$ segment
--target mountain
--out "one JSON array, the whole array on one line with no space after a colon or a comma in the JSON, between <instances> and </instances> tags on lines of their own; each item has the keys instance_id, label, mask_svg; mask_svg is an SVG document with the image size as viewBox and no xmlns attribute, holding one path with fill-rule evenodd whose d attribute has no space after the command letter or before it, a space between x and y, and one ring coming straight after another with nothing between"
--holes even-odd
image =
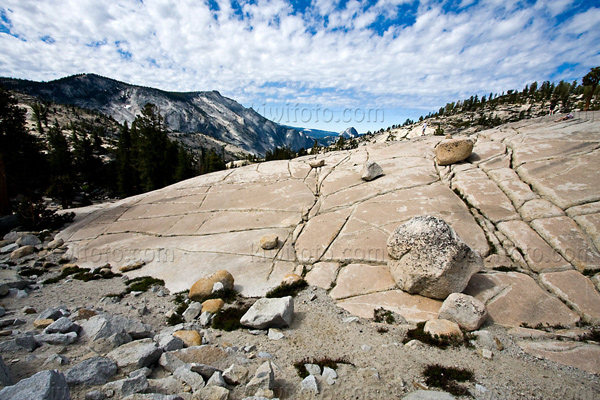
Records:
<instances>
[{"instance_id":1,"label":"mountain","mask_svg":"<svg viewBox=\"0 0 600 400\"><path fill-rule=\"evenodd\" d=\"M359 134L354 127L349 127L338 135L338 136L343 137L346 139L353 138L355 138L359 136Z\"/></svg>"},{"instance_id":2,"label":"mountain","mask_svg":"<svg viewBox=\"0 0 600 400\"><path fill-rule=\"evenodd\" d=\"M200 133L231 144L249 152L262 155L276 147L287 146L294 150L311 147L314 141L297 130L281 126L265 118L252 109L244 107L232 99L222 96L218 91L192 92L171 92L128 84L123 82L93 74L81 74L46 82L37 82L7 78L0 78L0 83L8 89L22 92L42 99L99 111L114 118L121 123L126 121L131 123L147 102L155 104L165 118L165 123L169 130L186 134Z\"/></svg>"}]
</instances>

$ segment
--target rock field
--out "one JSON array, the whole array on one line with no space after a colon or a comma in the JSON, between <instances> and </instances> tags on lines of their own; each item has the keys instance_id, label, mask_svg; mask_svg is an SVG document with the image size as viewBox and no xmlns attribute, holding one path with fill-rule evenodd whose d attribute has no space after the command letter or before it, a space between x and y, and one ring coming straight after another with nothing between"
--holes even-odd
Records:
<instances>
[{"instance_id":1,"label":"rock field","mask_svg":"<svg viewBox=\"0 0 600 400\"><path fill-rule=\"evenodd\" d=\"M436 146L444 137L426 136L400 141L370 143L353 150L257 164L202 176L135 197L75 210L76 221L54 236L35 244L13 234L2 243L0 286L6 285L0 342L5 386L40 371L56 369L65 374L38 376L48 386L65 384L73 399L112 398L201 398L240 399L255 395L270 398L400 398L416 390L428 388L420 374L424 366L433 363L473 369L476 381L466 384L472 398L491 399L600 398L600 350L598 329L600 316L600 112L589 112L559 123L542 117L510 124L473 134L474 150L466 161L440 167L436 161ZM402 344L407 332L421 322L437 320L444 301L401 291L389 267L388 239L399 226L420 215L442 218L482 261L483 269L474 275L463 292L484 321L469 322L473 347L451 347L445 350L415 341ZM198 280L223 269L235 278L234 288L252 302L274 288L289 274L300 274L309 285L293 299L293 323L277 329L222 331L206 326L213 313L200 316L202 305L185 324L167 328L165 313L174 308L174 294L188 289ZM113 273L126 270L127 279L150 276L164 280L165 288L157 285L147 292L106 297L112 293L125 293L125 280L117 277L86 282L70 279L47 285L36 275L57 276L62 261L93 270L109 264ZM336 371L314 370L304 380L297 375L292 364L305 358L343 358ZM199 342L180 344L172 334L177 330L199 332ZM383 308L397 316L394 324L372 322L377 309ZM66 372L85 361L85 370L96 368L107 377L95 381L80 371ZM24 280L15 271L44 265L45 271ZM361 179L367 162L376 162L384 172L370 175ZM45 309L63 305L67 311L41 318ZM45 318L51 326L33 328ZM237 385L233 376L236 368L240 369Z\"/></svg>"}]
</instances>

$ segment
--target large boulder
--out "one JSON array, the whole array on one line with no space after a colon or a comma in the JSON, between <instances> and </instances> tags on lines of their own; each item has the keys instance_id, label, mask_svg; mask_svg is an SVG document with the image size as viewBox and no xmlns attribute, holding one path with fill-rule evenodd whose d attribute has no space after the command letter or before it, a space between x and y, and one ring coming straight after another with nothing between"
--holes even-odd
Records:
<instances>
[{"instance_id":1,"label":"large boulder","mask_svg":"<svg viewBox=\"0 0 600 400\"><path fill-rule=\"evenodd\" d=\"M102 314L94 316L85 321L81 325L85 334L90 340L95 341L104 338L109 338L117 334L125 333L130 335L134 339L146 338L152 336L152 329L150 325L141 322L137 320L130 319L117 315Z\"/></svg>"},{"instance_id":2,"label":"large boulder","mask_svg":"<svg viewBox=\"0 0 600 400\"><path fill-rule=\"evenodd\" d=\"M71 385L98 385L107 383L117 372L117 364L109 358L101 357L94 357L77 364L65 372L66 381Z\"/></svg>"},{"instance_id":3,"label":"large boulder","mask_svg":"<svg viewBox=\"0 0 600 400\"><path fill-rule=\"evenodd\" d=\"M383 175L383 170L380 165L372 161L367 161L369 162L365 163L361 172L361 178L366 181L370 181L375 179L380 176Z\"/></svg>"},{"instance_id":4,"label":"large boulder","mask_svg":"<svg viewBox=\"0 0 600 400\"><path fill-rule=\"evenodd\" d=\"M472 276L483 268L483 262L480 256L459 238L455 232L446 222L439 218L430 216L421 216L413 218L396 229L387 241L387 247L390 258L388 264L392 275L400 289L411 294L417 294L436 299L444 299L452 293L463 292Z\"/></svg>"},{"instance_id":5,"label":"large boulder","mask_svg":"<svg viewBox=\"0 0 600 400\"><path fill-rule=\"evenodd\" d=\"M253 306L244 314L240 321L242 325L257 329L278 328L290 326L293 320L294 306L293 298L290 296L280 298L262 298L255 302Z\"/></svg>"},{"instance_id":6,"label":"large boulder","mask_svg":"<svg viewBox=\"0 0 600 400\"><path fill-rule=\"evenodd\" d=\"M479 328L485 320L487 316L487 310L485 306L480 300L468 295L460 293L452 293L446 298L441 307L439 313L439 318L453 321L468 331L473 331Z\"/></svg>"},{"instance_id":7,"label":"large boulder","mask_svg":"<svg viewBox=\"0 0 600 400\"><path fill-rule=\"evenodd\" d=\"M117 363L118 367L132 370L151 366L161 357L162 351L151 339L142 339L125 344L119 347L107 354L107 357L112 359Z\"/></svg>"},{"instance_id":8,"label":"large boulder","mask_svg":"<svg viewBox=\"0 0 600 400\"><path fill-rule=\"evenodd\" d=\"M29 378L21 380L15 385L6 387L0 391L0 400L71 400L70 391L65 376L61 373L53 370L39 372Z\"/></svg>"},{"instance_id":9,"label":"large boulder","mask_svg":"<svg viewBox=\"0 0 600 400\"><path fill-rule=\"evenodd\" d=\"M454 139L444 139L436 146L436 158L438 165L444 166L456 163L465 160L471 155L475 141L469 138L456 138Z\"/></svg>"},{"instance_id":10,"label":"large boulder","mask_svg":"<svg viewBox=\"0 0 600 400\"><path fill-rule=\"evenodd\" d=\"M234 285L234 278L227 270L220 270L204 278L202 278L195 282L190 289L188 296L191 300L201 302L205 300L214 291L221 289L232 290Z\"/></svg>"}]
</instances>

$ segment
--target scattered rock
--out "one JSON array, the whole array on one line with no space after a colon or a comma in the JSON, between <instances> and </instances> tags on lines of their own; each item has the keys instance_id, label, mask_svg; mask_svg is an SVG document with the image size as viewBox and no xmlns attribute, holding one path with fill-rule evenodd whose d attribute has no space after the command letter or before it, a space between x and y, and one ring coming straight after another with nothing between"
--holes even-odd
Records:
<instances>
[{"instance_id":1,"label":"scattered rock","mask_svg":"<svg viewBox=\"0 0 600 400\"><path fill-rule=\"evenodd\" d=\"M213 376L215 372L217 372L222 373L220 372L222 371L217 368L210 365L196 363L192 363L191 365L190 363L190 369L194 372L198 373L204 377L202 378L209 379Z\"/></svg>"},{"instance_id":2,"label":"scattered rock","mask_svg":"<svg viewBox=\"0 0 600 400\"><path fill-rule=\"evenodd\" d=\"M291 325L293 318L294 307L293 298L290 296L280 298L262 298L255 302L253 306L244 314L240 321L242 325L257 329L264 329L272 327L279 328Z\"/></svg>"},{"instance_id":3,"label":"scattered rock","mask_svg":"<svg viewBox=\"0 0 600 400\"><path fill-rule=\"evenodd\" d=\"M201 303L197 302L192 302L188 307L183 313L182 315L185 321L188 322L192 322L199 316L202 311L203 307Z\"/></svg>"},{"instance_id":4,"label":"scattered rock","mask_svg":"<svg viewBox=\"0 0 600 400\"><path fill-rule=\"evenodd\" d=\"M206 382L206 386L213 386L226 387L226 383L221 372L219 371L215 371L208 381Z\"/></svg>"},{"instance_id":5,"label":"scattered rock","mask_svg":"<svg viewBox=\"0 0 600 400\"><path fill-rule=\"evenodd\" d=\"M281 282L282 286L283 284L287 285L291 285L295 283L300 282L304 280L300 275L293 273L285 276L284 277Z\"/></svg>"},{"instance_id":6,"label":"scattered rock","mask_svg":"<svg viewBox=\"0 0 600 400\"><path fill-rule=\"evenodd\" d=\"M259 366L254 375L246 386L246 393L251 395L256 393L259 389L268 390L272 390L274 385L275 378L273 369L270 361L267 361L260 366Z\"/></svg>"},{"instance_id":7,"label":"scattered rock","mask_svg":"<svg viewBox=\"0 0 600 400\"><path fill-rule=\"evenodd\" d=\"M174 354L171 352L165 352L160 357L158 362L163 368L172 373L178 368L187 364L184 362Z\"/></svg>"},{"instance_id":8,"label":"scattered rock","mask_svg":"<svg viewBox=\"0 0 600 400\"><path fill-rule=\"evenodd\" d=\"M455 400L456 398L450 394L445 392L432 391L428 390L418 390L411 393L403 398L403 400Z\"/></svg>"},{"instance_id":9,"label":"scattered rock","mask_svg":"<svg viewBox=\"0 0 600 400\"><path fill-rule=\"evenodd\" d=\"M0 297L6 296L9 292L10 290L9 286L5 283L0 283Z\"/></svg>"},{"instance_id":10,"label":"scattered rock","mask_svg":"<svg viewBox=\"0 0 600 400\"><path fill-rule=\"evenodd\" d=\"M280 340L286 337L285 336L280 330L274 328L270 328L268 332L268 338L271 340Z\"/></svg>"},{"instance_id":11,"label":"scattered rock","mask_svg":"<svg viewBox=\"0 0 600 400\"><path fill-rule=\"evenodd\" d=\"M70 392L67 381L62 373L53 370L39 372L28 378L21 380L15 385L6 387L0 391L0 400L6 400L70 400Z\"/></svg>"},{"instance_id":12,"label":"scattered rock","mask_svg":"<svg viewBox=\"0 0 600 400\"><path fill-rule=\"evenodd\" d=\"M382 175L383 175L383 169L376 163L372 161L368 161L368 162L364 164L361 174L361 178L366 181L370 181L375 179Z\"/></svg>"},{"instance_id":13,"label":"scattered rock","mask_svg":"<svg viewBox=\"0 0 600 400\"><path fill-rule=\"evenodd\" d=\"M47 334L44 333L33 336L35 341L38 345L46 344L57 345L68 345L74 343L78 338L77 333L73 332L68 333L64 334L59 333Z\"/></svg>"},{"instance_id":14,"label":"scattered rock","mask_svg":"<svg viewBox=\"0 0 600 400\"><path fill-rule=\"evenodd\" d=\"M36 329L44 329L54 323L55 321L51 319L37 319L33 321L33 324Z\"/></svg>"},{"instance_id":15,"label":"scattered rock","mask_svg":"<svg viewBox=\"0 0 600 400\"><path fill-rule=\"evenodd\" d=\"M320 159L316 160L309 160L309 162L308 162L311 168L317 168L321 167L325 165L325 161L324 159Z\"/></svg>"},{"instance_id":16,"label":"scattered rock","mask_svg":"<svg viewBox=\"0 0 600 400\"><path fill-rule=\"evenodd\" d=\"M128 378L107 383L103 387L103 391L113 390L119 397L123 397L137 393L140 393L144 391L149 388L149 383L146 377L142 375L134 378Z\"/></svg>"},{"instance_id":17,"label":"scattered rock","mask_svg":"<svg viewBox=\"0 0 600 400\"><path fill-rule=\"evenodd\" d=\"M501 342L489 332L485 330L477 331L472 333L475 338L474 342L477 347L482 348L488 349L494 351L498 350L499 351L503 349L503 346Z\"/></svg>"},{"instance_id":18,"label":"scattered rock","mask_svg":"<svg viewBox=\"0 0 600 400\"><path fill-rule=\"evenodd\" d=\"M26 246L21 247L13 251L10 256L10 259L15 260L19 259L28 255L30 255L34 253L34 247L30 245L26 245Z\"/></svg>"},{"instance_id":19,"label":"scattered rock","mask_svg":"<svg viewBox=\"0 0 600 400\"><path fill-rule=\"evenodd\" d=\"M315 364L304 364L304 366L310 375L318 376L321 375L321 368L319 365Z\"/></svg>"},{"instance_id":20,"label":"scattered rock","mask_svg":"<svg viewBox=\"0 0 600 400\"><path fill-rule=\"evenodd\" d=\"M120 267L119 266L119 271L122 272L127 272L138 269L142 268L146 263L145 261L132 261L128 263Z\"/></svg>"},{"instance_id":21,"label":"scattered rock","mask_svg":"<svg viewBox=\"0 0 600 400\"><path fill-rule=\"evenodd\" d=\"M43 365L45 366L48 365L54 365L56 366L65 365L69 363L69 359L66 357L62 355L58 354L54 354L50 355L45 361Z\"/></svg>"},{"instance_id":22,"label":"scattered rock","mask_svg":"<svg viewBox=\"0 0 600 400\"><path fill-rule=\"evenodd\" d=\"M51 241L48 245L48 249L52 250L60 247L64 244L64 240L62 238L58 238Z\"/></svg>"},{"instance_id":23,"label":"scattered rock","mask_svg":"<svg viewBox=\"0 0 600 400\"><path fill-rule=\"evenodd\" d=\"M42 313L41 312L37 318L41 320L45 319L50 319L54 321L55 321L64 316L68 317L70 314L65 306L60 306L58 307L54 307L45 309Z\"/></svg>"},{"instance_id":24,"label":"scattered rock","mask_svg":"<svg viewBox=\"0 0 600 400\"><path fill-rule=\"evenodd\" d=\"M277 247L279 240L278 236L273 234L272 235L268 235L264 236L260 239L260 245L262 249L267 250L271 250Z\"/></svg>"},{"instance_id":25,"label":"scattered rock","mask_svg":"<svg viewBox=\"0 0 600 400\"><path fill-rule=\"evenodd\" d=\"M102 391L98 390L94 390L89 392L85 394L85 400L105 400L106 398L106 396Z\"/></svg>"},{"instance_id":26,"label":"scattered rock","mask_svg":"<svg viewBox=\"0 0 600 400\"><path fill-rule=\"evenodd\" d=\"M335 370L329 367L325 366L323 369L322 376L325 381L330 385L336 384L335 383L335 382L338 376Z\"/></svg>"},{"instance_id":27,"label":"scattered rock","mask_svg":"<svg viewBox=\"0 0 600 400\"><path fill-rule=\"evenodd\" d=\"M27 307L29 306L22 308L22 313L25 314L33 314L37 313L36 309L32 307Z\"/></svg>"},{"instance_id":28,"label":"scattered rock","mask_svg":"<svg viewBox=\"0 0 600 400\"><path fill-rule=\"evenodd\" d=\"M70 385L101 385L107 383L117 372L117 364L111 359L103 357L93 357L75 365L65 372L65 378Z\"/></svg>"},{"instance_id":29,"label":"scattered rock","mask_svg":"<svg viewBox=\"0 0 600 400\"><path fill-rule=\"evenodd\" d=\"M66 333L73 332L77 333L81 330L80 326L72 322L68 317L62 317L57 320L44 329L44 333L52 334L53 333Z\"/></svg>"},{"instance_id":30,"label":"scattered rock","mask_svg":"<svg viewBox=\"0 0 600 400\"><path fill-rule=\"evenodd\" d=\"M210 300L203 301L201 311L202 309L202 313L206 312L214 314L221 310L225 304L225 302L221 299L210 299Z\"/></svg>"},{"instance_id":31,"label":"scattered rock","mask_svg":"<svg viewBox=\"0 0 600 400\"><path fill-rule=\"evenodd\" d=\"M20 335L15 338L15 343L17 346L22 348L30 352L34 351L39 345L39 342L37 342L33 334L31 334L30 332Z\"/></svg>"},{"instance_id":32,"label":"scattered rock","mask_svg":"<svg viewBox=\"0 0 600 400\"><path fill-rule=\"evenodd\" d=\"M453 292L463 292L472 275L481 270L483 266L483 262L480 256L461 240L450 226L440 218L429 216L421 216L413 218L396 229L388 239L387 246L390 259L388 263L392 275L401 290L413 294L417 293L435 299L444 299Z\"/></svg>"},{"instance_id":33,"label":"scattered rock","mask_svg":"<svg viewBox=\"0 0 600 400\"><path fill-rule=\"evenodd\" d=\"M480 349L478 349L478 353L482 358L490 360L493 358L493 353L491 350L484 348Z\"/></svg>"},{"instance_id":34,"label":"scattered rock","mask_svg":"<svg viewBox=\"0 0 600 400\"><path fill-rule=\"evenodd\" d=\"M240 365L236 364L233 364L223 372L223 377L226 382L231 385L237 385L245 383L247 379L249 373L248 369Z\"/></svg>"},{"instance_id":35,"label":"scattered rock","mask_svg":"<svg viewBox=\"0 0 600 400\"><path fill-rule=\"evenodd\" d=\"M316 394L320 393L319 392L318 385L315 376L311 375L310 375L304 379L301 383L301 391L304 391Z\"/></svg>"},{"instance_id":36,"label":"scattered rock","mask_svg":"<svg viewBox=\"0 0 600 400\"><path fill-rule=\"evenodd\" d=\"M171 351L178 350L184 347L184 343L182 339L178 337L172 336L174 335L169 333L166 333L155 336L154 340L157 344L159 348L160 348L165 352Z\"/></svg>"},{"instance_id":37,"label":"scattered rock","mask_svg":"<svg viewBox=\"0 0 600 400\"><path fill-rule=\"evenodd\" d=\"M214 315L213 313L206 311L204 313L203 311L199 319L199 322L202 327L207 327L211 325Z\"/></svg>"},{"instance_id":38,"label":"scattered rock","mask_svg":"<svg viewBox=\"0 0 600 400\"><path fill-rule=\"evenodd\" d=\"M101 314L92 317L88 320L82 323L81 325L86 336L92 340L95 341L101 338L108 338L116 334L126 333L134 339L138 339L152 337L151 326L136 320L132 320L118 315Z\"/></svg>"},{"instance_id":39,"label":"scattered rock","mask_svg":"<svg viewBox=\"0 0 600 400\"><path fill-rule=\"evenodd\" d=\"M455 322L468 331L474 331L480 327L487 317L487 310L485 306L480 300L468 295L460 293L451 293L443 303L440 309L438 318L449 320Z\"/></svg>"},{"instance_id":40,"label":"scattered rock","mask_svg":"<svg viewBox=\"0 0 600 400\"><path fill-rule=\"evenodd\" d=\"M20 246L36 246L41 244L41 242L37 236L33 235L24 235L17 239L15 243Z\"/></svg>"},{"instance_id":41,"label":"scattered rock","mask_svg":"<svg viewBox=\"0 0 600 400\"><path fill-rule=\"evenodd\" d=\"M463 338L463 335L458 324L454 322L448 320L440 319L435 319L427 321L424 327L424 332L429 334L433 336L438 335L436 336L455 337L461 339Z\"/></svg>"},{"instance_id":42,"label":"scattered rock","mask_svg":"<svg viewBox=\"0 0 600 400\"><path fill-rule=\"evenodd\" d=\"M201 375L192 371L189 364L187 364L176 369L173 373L174 377L185 383L191 387L194 392L204 387L205 385L205 381Z\"/></svg>"},{"instance_id":43,"label":"scattered rock","mask_svg":"<svg viewBox=\"0 0 600 400\"><path fill-rule=\"evenodd\" d=\"M473 150L474 142L471 138L455 138L453 139L445 139L440 142L439 143L436 148L436 162L441 166L453 164L467 159L471 154Z\"/></svg>"},{"instance_id":44,"label":"scattered rock","mask_svg":"<svg viewBox=\"0 0 600 400\"><path fill-rule=\"evenodd\" d=\"M182 340L185 347L201 346L202 342L202 337L198 331L192 330L182 330L174 333L173 332L173 336Z\"/></svg>"},{"instance_id":45,"label":"scattered rock","mask_svg":"<svg viewBox=\"0 0 600 400\"><path fill-rule=\"evenodd\" d=\"M11 253L20 247L19 246L19 245L15 243L13 243L2 247L1 249L0 247L0 254L6 254Z\"/></svg>"},{"instance_id":46,"label":"scattered rock","mask_svg":"<svg viewBox=\"0 0 600 400\"><path fill-rule=\"evenodd\" d=\"M193 284L188 295L191 300L201 302L205 300L214 290L215 284L220 283L225 290L232 290L234 285L234 278L227 270L220 270L204 278L200 279Z\"/></svg>"},{"instance_id":47,"label":"scattered rock","mask_svg":"<svg viewBox=\"0 0 600 400\"><path fill-rule=\"evenodd\" d=\"M14 384L14 380L10 371L4 362L4 361L1 355L0 356L0 385L3 386L9 386Z\"/></svg>"},{"instance_id":48,"label":"scattered rock","mask_svg":"<svg viewBox=\"0 0 600 400\"><path fill-rule=\"evenodd\" d=\"M142 339L125 344L108 353L107 356L115 361L119 368L133 369L137 369L150 366L156 362L160 357L162 353L162 349L158 348L154 342L150 339Z\"/></svg>"}]
</instances>

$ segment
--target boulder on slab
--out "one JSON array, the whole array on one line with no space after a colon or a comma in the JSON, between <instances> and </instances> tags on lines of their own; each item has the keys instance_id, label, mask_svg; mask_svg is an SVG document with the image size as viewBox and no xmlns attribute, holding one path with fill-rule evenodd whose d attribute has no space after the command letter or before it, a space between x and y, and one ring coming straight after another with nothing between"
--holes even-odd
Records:
<instances>
[{"instance_id":1,"label":"boulder on slab","mask_svg":"<svg viewBox=\"0 0 600 400\"><path fill-rule=\"evenodd\" d=\"M370 181L375 179L380 176L383 175L383 170L380 165L372 161L368 161L370 162L365 163L362 170L361 174L361 178L366 181Z\"/></svg>"},{"instance_id":2,"label":"boulder on slab","mask_svg":"<svg viewBox=\"0 0 600 400\"><path fill-rule=\"evenodd\" d=\"M213 314L216 313L222 309L225 304L225 302L221 299L210 299L210 300L203 301L201 311L202 309L202 313L208 312Z\"/></svg>"},{"instance_id":3,"label":"boulder on slab","mask_svg":"<svg viewBox=\"0 0 600 400\"><path fill-rule=\"evenodd\" d=\"M420 216L413 218L396 229L388 239L387 247L390 258L388 262L391 274L400 289L411 294L417 294L436 299L444 299L452 293L461 292L466 288L472 275L480 271L483 267L483 259L458 237L456 233L446 222L439 218L431 216Z\"/></svg>"},{"instance_id":4,"label":"boulder on slab","mask_svg":"<svg viewBox=\"0 0 600 400\"><path fill-rule=\"evenodd\" d=\"M443 166L453 164L467 159L471 154L473 150L474 142L471 138L456 138L454 139L444 139L436 146L436 158L438 165Z\"/></svg>"},{"instance_id":5,"label":"boulder on slab","mask_svg":"<svg viewBox=\"0 0 600 400\"><path fill-rule=\"evenodd\" d=\"M278 236L274 234L270 234L272 235L267 235L262 237L260 240L260 245L262 249L267 250L271 250L276 248L278 244L279 240Z\"/></svg>"},{"instance_id":6,"label":"boulder on slab","mask_svg":"<svg viewBox=\"0 0 600 400\"><path fill-rule=\"evenodd\" d=\"M39 372L29 378L24 379L20 381L15 385L6 387L0 391L0 400L69 400L71 399L69 387L64 375L58 371L52 370L48 370Z\"/></svg>"},{"instance_id":7,"label":"boulder on slab","mask_svg":"<svg viewBox=\"0 0 600 400\"><path fill-rule=\"evenodd\" d=\"M111 359L103 357L94 357L77 364L65 372L65 377L69 385L99 385L107 383L117 372L117 364Z\"/></svg>"},{"instance_id":8,"label":"boulder on slab","mask_svg":"<svg viewBox=\"0 0 600 400\"><path fill-rule=\"evenodd\" d=\"M321 167L325 165L325 160L323 159L315 159L313 160L309 160L309 162L308 162L311 167L312 168L316 168Z\"/></svg>"},{"instance_id":9,"label":"boulder on slab","mask_svg":"<svg viewBox=\"0 0 600 400\"><path fill-rule=\"evenodd\" d=\"M191 300L201 302L205 300L209 295L213 293L216 284L220 283L223 289L228 290L232 290L234 285L234 278L227 270L220 270L204 278L200 279L193 284L188 295Z\"/></svg>"},{"instance_id":10,"label":"boulder on slab","mask_svg":"<svg viewBox=\"0 0 600 400\"><path fill-rule=\"evenodd\" d=\"M480 327L487 317L487 310L485 306L480 300L468 295L460 293L452 293L446 298L441 307L439 313L439 319L444 319L452 321L468 331L474 331Z\"/></svg>"},{"instance_id":11,"label":"boulder on slab","mask_svg":"<svg viewBox=\"0 0 600 400\"><path fill-rule=\"evenodd\" d=\"M294 304L292 296L287 296L282 298L262 298L255 302L253 306L244 314L240 321L241 324L255 329L278 328L290 326L293 320Z\"/></svg>"}]
</instances>

